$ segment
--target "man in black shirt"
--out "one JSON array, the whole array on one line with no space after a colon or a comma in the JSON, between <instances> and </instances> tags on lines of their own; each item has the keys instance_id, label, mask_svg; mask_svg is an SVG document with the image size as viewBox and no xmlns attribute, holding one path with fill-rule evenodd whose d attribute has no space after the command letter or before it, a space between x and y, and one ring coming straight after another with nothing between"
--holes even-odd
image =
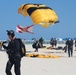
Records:
<instances>
[{"instance_id":1,"label":"man in black shirt","mask_svg":"<svg viewBox=\"0 0 76 75\"><path fill-rule=\"evenodd\" d=\"M73 56L73 40L71 39L66 42L66 43L68 47L68 54L69 58L71 56Z\"/></svg>"},{"instance_id":2,"label":"man in black shirt","mask_svg":"<svg viewBox=\"0 0 76 75\"><path fill-rule=\"evenodd\" d=\"M20 50L20 46L19 42L15 37L14 31L12 30L8 31L7 30L7 34L10 40L10 43L9 41L8 46L4 45L3 46L4 50L5 48L8 55L9 59L6 66L6 74L8 75L12 75L11 70L11 69L14 64L14 70L16 75L21 75L20 71L20 67L21 63L20 65L21 59L20 52L19 48Z\"/></svg>"}]
</instances>

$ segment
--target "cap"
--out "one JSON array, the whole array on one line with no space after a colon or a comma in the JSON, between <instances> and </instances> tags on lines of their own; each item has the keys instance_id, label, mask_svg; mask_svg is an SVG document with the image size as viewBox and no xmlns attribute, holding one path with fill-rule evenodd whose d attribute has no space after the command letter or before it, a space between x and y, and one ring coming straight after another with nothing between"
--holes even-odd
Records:
<instances>
[{"instance_id":1,"label":"cap","mask_svg":"<svg viewBox=\"0 0 76 75\"><path fill-rule=\"evenodd\" d=\"M7 35L11 35L13 38L15 35L15 34L13 30L5 30L7 31Z\"/></svg>"}]
</instances>

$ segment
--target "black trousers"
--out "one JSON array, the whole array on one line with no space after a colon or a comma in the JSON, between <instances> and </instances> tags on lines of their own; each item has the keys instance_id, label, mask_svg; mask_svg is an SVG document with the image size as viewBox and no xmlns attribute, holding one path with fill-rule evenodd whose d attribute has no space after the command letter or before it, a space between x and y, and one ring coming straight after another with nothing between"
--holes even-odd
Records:
<instances>
[{"instance_id":1,"label":"black trousers","mask_svg":"<svg viewBox=\"0 0 76 75\"><path fill-rule=\"evenodd\" d=\"M69 58L71 56L73 56L73 48L68 47L68 54Z\"/></svg>"},{"instance_id":2,"label":"black trousers","mask_svg":"<svg viewBox=\"0 0 76 75\"><path fill-rule=\"evenodd\" d=\"M14 58L9 58L9 59L6 66L6 70L5 71L7 75L12 75L11 71L13 64L14 66L15 75L21 75L20 69L21 63L20 65L21 59L21 57L16 57Z\"/></svg>"}]
</instances>

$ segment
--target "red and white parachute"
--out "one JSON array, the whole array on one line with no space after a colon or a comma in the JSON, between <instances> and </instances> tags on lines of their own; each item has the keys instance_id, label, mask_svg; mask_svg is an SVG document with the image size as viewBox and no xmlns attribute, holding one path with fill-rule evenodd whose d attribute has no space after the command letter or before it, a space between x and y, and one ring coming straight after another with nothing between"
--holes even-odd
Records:
<instances>
[{"instance_id":1,"label":"red and white parachute","mask_svg":"<svg viewBox=\"0 0 76 75\"><path fill-rule=\"evenodd\" d=\"M17 25L16 30L18 33L28 32L29 33L34 34L34 32L32 32L33 28L34 25L29 26L25 27L23 27L19 25Z\"/></svg>"}]
</instances>

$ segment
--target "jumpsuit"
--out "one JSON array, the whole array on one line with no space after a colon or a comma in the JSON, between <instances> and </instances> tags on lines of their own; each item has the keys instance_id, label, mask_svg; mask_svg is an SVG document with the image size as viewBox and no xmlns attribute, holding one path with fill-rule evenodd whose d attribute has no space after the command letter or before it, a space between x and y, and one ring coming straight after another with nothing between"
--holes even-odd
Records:
<instances>
[{"instance_id":1,"label":"jumpsuit","mask_svg":"<svg viewBox=\"0 0 76 75\"><path fill-rule=\"evenodd\" d=\"M7 75L12 75L11 70L13 65L14 65L14 69L15 75L21 75L20 68L21 64L20 61L21 63L21 58L19 48L20 50L20 45L18 40L16 40L16 37L15 39L10 41L8 45L9 46L5 46L4 44L4 48L7 50L8 57L9 59L6 65L6 70L5 71Z\"/></svg>"}]
</instances>

